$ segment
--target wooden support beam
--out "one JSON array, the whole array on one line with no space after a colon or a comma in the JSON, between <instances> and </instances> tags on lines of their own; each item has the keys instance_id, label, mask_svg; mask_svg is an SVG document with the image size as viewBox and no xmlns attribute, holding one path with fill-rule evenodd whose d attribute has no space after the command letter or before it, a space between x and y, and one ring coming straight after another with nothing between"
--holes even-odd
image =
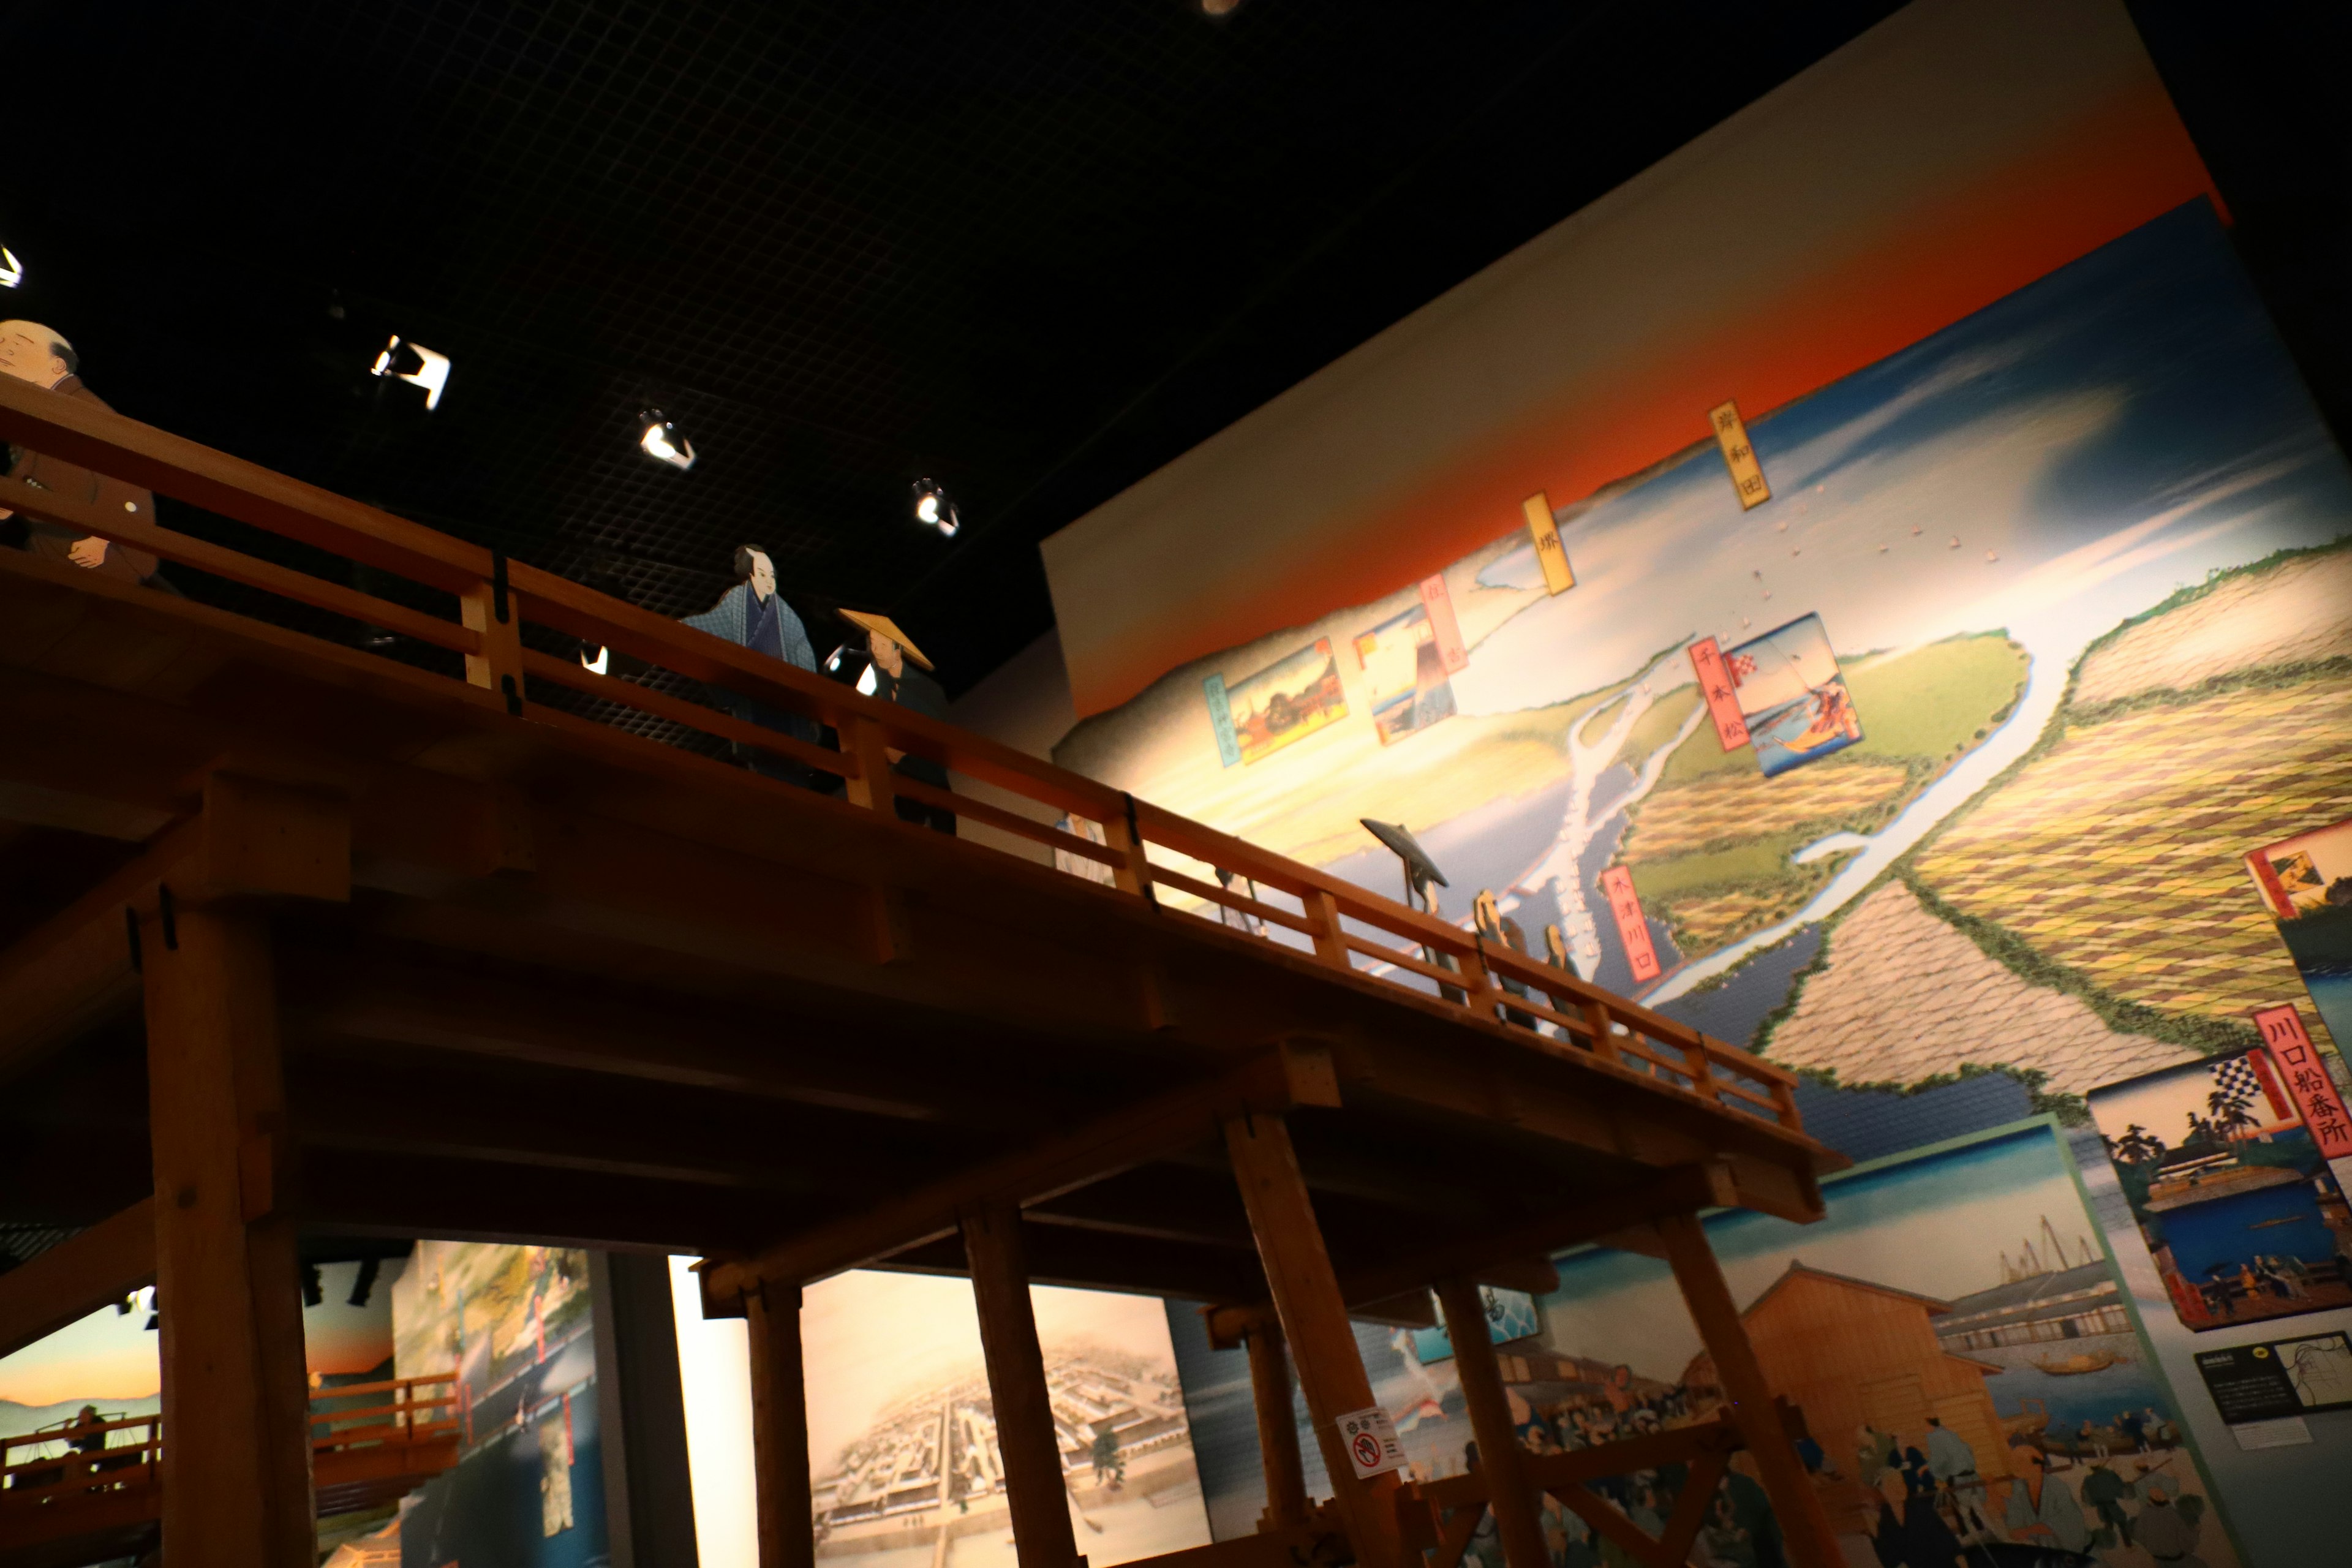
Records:
<instances>
[{"instance_id":1,"label":"wooden support beam","mask_svg":"<svg viewBox=\"0 0 2352 1568\"><path fill-rule=\"evenodd\" d=\"M1366 1480L1357 1479L1336 1420L1375 1403L1285 1121L1276 1115L1243 1115L1225 1121L1226 1141L1286 1343L1294 1355L1312 1424L1341 1519L1363 1568L1404 1568L1405 1556L1391 1497L1402 1482L1392 1470Z\"/></svg>"},{"instance_id":2,"label":"wooden support beam","mask_svg":"<svg viewBox=\"0 0 2352 1568\"><path fill-rule=\"evenodd\" d=\"M153 1280L155 1219L151 1198L105 1219L0 1277L0 1357L5 1357L144 1287Z\"/></svg>"},{"instance_id":3,"label":"wooden support beam","mask_svg":"<svg viewBox=\"0 0 2352 1568\"><path fill-rule=\"evenodd\" d=\"M142 920L153 1163L156 1275L162 1308L163 1410L173 1436L164 1451L163 1523L175 1568L314 1568L309 1414L295 1223L284 1187L289 1174L268 931L257 914L217 905L167 905Z\"/></svg>"},{"instance_id":4,"label":"wooden support beam","mask_svg":"<svg viewBox=\"0 0 2352 1568\"><path fill-rule=\"evenodd\" d=\"M1078 1560L1060 1452L1036 1331L1017 1206L1000 1202L964 1217L962 1225L1020 1568L1076 1568Z\"/></svg>"},{"instance_id":5,"label":"wooden support beam","mask_svg":"<svg viewBox=\"0 0 2352 1568\"><path fill-rule=\"evenodd\" d=\"M1338 1098L1326 1057L1286 1046L1221 1075L1113 1111L1072 1132L940 1180L871 1209L782 1241L750 1261L715 1266L710 1288L719 1297L739 1292L755 1279L764 1278L814 1281L950 1233L973 1205L1036 1203L1214 1136L1221 1117L1248 1110L1279 1110L1297 1104L1337 1105Z\"/></svg>"},{"instance_id":6,"label":"wooden support beam","mask_svg":"<svg viewBox=\"0 0 2352 1568\"><path fill-rule=\"evenodd\" d=\"M1471 1281L1458 1277L1440 1281L1437 1289L1488 1489L1488 1506L1497 1523L1507 1568L1549 1568L1550 1562L1536 1505L1536 1494L1526 1475L1525 1452L1517 1437L1479 1289Z\"/></svg>"},{"instance_id":7,"label":"wooden support beam","mask_svg":"<svg viewBox=\"0 0 2352 1568\"><path fill-rule=\"evenodd\" d=\"M1696 1215L1664 1216L1654 1222L1676 1280L1730 1405L1729 1412L1756 1462L1761 1480L1797 1568L1839 1568L1844 1560L1826 1512L1785 1426L1717 1258Z\"/></svg>"},{"instance_id":8,"label":"wooden support beam","mask_svg":"<svg viewBox=\"0 0 2352 1568\"><path fill-rule=\"evenodd\" d=\"M813 1568L814 1560L804 1374L801 1332L801 1289L796 1286L766 1281L742 1297L749 1338L759 1568Z\"/></svg>"},{"instance_id":9,"label":"wooden support beam","mask_svg":"<svg viewBox=\"0 0 2352 1568\"><path fill-rule=\"evenodd\" d=\"M1259 1525L1260 1531L1286 1530L1304 1524L1309 1517L1309 1501L1305 1484L1302 1456L1294 1417L1293 1389L1288 1360L1278 1322L1263 1318L1251 1325L1245 1338L1258 1438L1268 1501Z\"/></svg>"}]
</instances>

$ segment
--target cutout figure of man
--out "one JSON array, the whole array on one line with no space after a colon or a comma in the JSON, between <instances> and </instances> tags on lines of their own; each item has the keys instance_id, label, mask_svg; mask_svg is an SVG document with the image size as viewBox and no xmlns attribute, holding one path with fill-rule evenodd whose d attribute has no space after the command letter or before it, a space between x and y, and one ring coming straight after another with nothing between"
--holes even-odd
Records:
<instances>
[{"instance_id":1,"label":"cutout figure of man","mask_svg":"<svg viewBox=\"0 0 2352 1568\"><path fill-rule=\"evenodd\" d=\"M772 562L763 548L748 544L737 547L733 559L734 583L710 611L683 618L683 624L814 673L816 661L803 622L777 593ZM721 688L716 693L728 711L738 719L814 745L819 736L814 720L777 710L749 697ZM754 773L805 787L822 787L803 765L739 742L734 751Z\"/></svg>"},{"instance_id":2,"label":"cutout figure of man","mask_svg":"<svg viewBox=\"0 0 2352 1568\"><path fill-rule=\"evenodd\" d=\"M146 583L154 579L159 563L154 556L58 524L16 515L11 509L0 506L0 540L38 556L58 560L128 583ZM7 479L142 524L153 521L153 502L149 491L28 449L10 447ZM0 322L0 373L103 409L110 407L78 377L79 356L61 334L39 323L13 320Z\"/></svg>"}]
</instances>

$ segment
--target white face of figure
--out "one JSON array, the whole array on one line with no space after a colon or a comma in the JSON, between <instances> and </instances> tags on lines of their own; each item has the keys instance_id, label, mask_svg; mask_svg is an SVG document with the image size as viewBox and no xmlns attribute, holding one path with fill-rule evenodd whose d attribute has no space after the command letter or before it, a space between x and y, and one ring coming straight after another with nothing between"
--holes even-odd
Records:
<instances>
[{"instance_id":1,"label":"white face of figure","mask_svg":"<svg viewBox=\"0 0 2352 1568\"><path fill-rule=\"evenodd\" d=\"M66 363L52 353L52 344L61 341L59 334L37 323L13 320L0 322L0 372L44 388L53 387L68 374Z\"/></svg>"},{"instance_id":2,"label":"white face of figure","mask_svg":"<svg viewBox=\"0 0 2352 1568\"><path fill-rule=\"evenodd\" d=\"M751 554L751 574L749 581L757 598L763 602L773 595L775 588L775 576L771 560L764 552L753 551Z\"/></svg>"},{"instance_id":3,"label":"white face of figure","mask_svg":"<svg viewBox=\"0 0 2352 1568\"><path fill-rule=\"evenodd\" d=\"M869 630L869 643L875 664L894 679L903 675L904 662L901 648L897 642L881 632Z\"/></svg>"}]
</instances>

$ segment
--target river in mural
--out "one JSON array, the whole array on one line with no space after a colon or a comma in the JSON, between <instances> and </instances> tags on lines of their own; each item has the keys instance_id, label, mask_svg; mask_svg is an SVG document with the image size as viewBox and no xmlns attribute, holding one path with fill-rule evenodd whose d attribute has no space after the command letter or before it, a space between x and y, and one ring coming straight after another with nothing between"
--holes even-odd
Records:
<instances>
[{"instance_id":1,"label":"river in mural","mask_svg":"<svg viewBox=\"0 0 2352 1568\"><path fill-rule=\"evenodd\" d=\"M1748 426L1774 499L1744 513L1712 442L1554 512L1577 581L1550 595L1527 533L1506 534L1441 574L1465 647L1437 718L1406 733L1377 731L1365 702L1282 750L1228 763L1214 740L1203 679L1237 680L1328 638L1344 684L1366 679L1347 655L1434 592L1426 583L1173 672L1121 709L1084 721L1056 750L1061 761L1394 897L1399 863L1355 826L1365 816L1411 826L1447 877L1439 911L1466 924L1477 892L1490 889L1539 952L1549 924L1586 977L1717 1027L1733 1019L1776 1055L1851 1082L1920 1082L1966 1061L2035 1070L2065 1093L2236 1042L2247 1005L2299 997L2302 984L2238 868L2245 849L2352 810L2352 762L2315 739L2352 699L2352 481L2207 209L2200 203L2170 214L1921 342ZM1721 650L1743 705L1796 697L1749 722L1813 730L1801 753L1725 746L1699 693L1691 650L1704 637ZM1664 973L1637 985L1596 879L1612 864L1630 869ZM2031 1040L1927 1005L1928 982L2045 1013ZM2225 818L2180 826L2217 766L2244 786ZM1804 675L1784 651L1799 629L1821 642Z\"/></svg>"}]
</instances>

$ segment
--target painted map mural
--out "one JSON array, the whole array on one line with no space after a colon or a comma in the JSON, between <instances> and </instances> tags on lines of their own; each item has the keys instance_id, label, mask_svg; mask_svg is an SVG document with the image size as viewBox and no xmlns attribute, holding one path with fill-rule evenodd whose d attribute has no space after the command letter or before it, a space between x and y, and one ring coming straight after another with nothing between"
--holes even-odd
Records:
<instances>
[{"instance_id":1,"label":"painted map mural","mask_svg":"<svg viewBox=\"0 0 2352 1568\"><path fill-rule=\"evenodd\" d=\"M2242 869L2246 851L2352 813L2352 479L2243 278L2210 207L2186 205L1905 351L1749 424L1773 499L1744 513L1699 409L1691 448L1554 514L1576 583L1549 594L1528 531L1516 528L1432 579L1173 671L1122 708L1083 721L1055 750L1061 763L1393 897L1399 863L1359 827L1362 816L1406 824L1447 877L1440 911L1466 925L1484 889L1530 938L1554 924L1582 974L1837 1084L1918 1087L1969 1068L2012 1071L2073 1117L2091 1087L2252 1043L2249 1007L2306 999L2302 980ZM1232 684L1328 642L1347 710L1244 758L1219 743L1203 683ZM1383 735L1360 638L1425 605L1448 608L1468 653L1427 722ZM1637 987L1598 879L1612 866L1630 869L1664 973ZM1693 672L1702 638L1717 648L1754 739L1727 750Z\"/></svg>"}]
</instances>

